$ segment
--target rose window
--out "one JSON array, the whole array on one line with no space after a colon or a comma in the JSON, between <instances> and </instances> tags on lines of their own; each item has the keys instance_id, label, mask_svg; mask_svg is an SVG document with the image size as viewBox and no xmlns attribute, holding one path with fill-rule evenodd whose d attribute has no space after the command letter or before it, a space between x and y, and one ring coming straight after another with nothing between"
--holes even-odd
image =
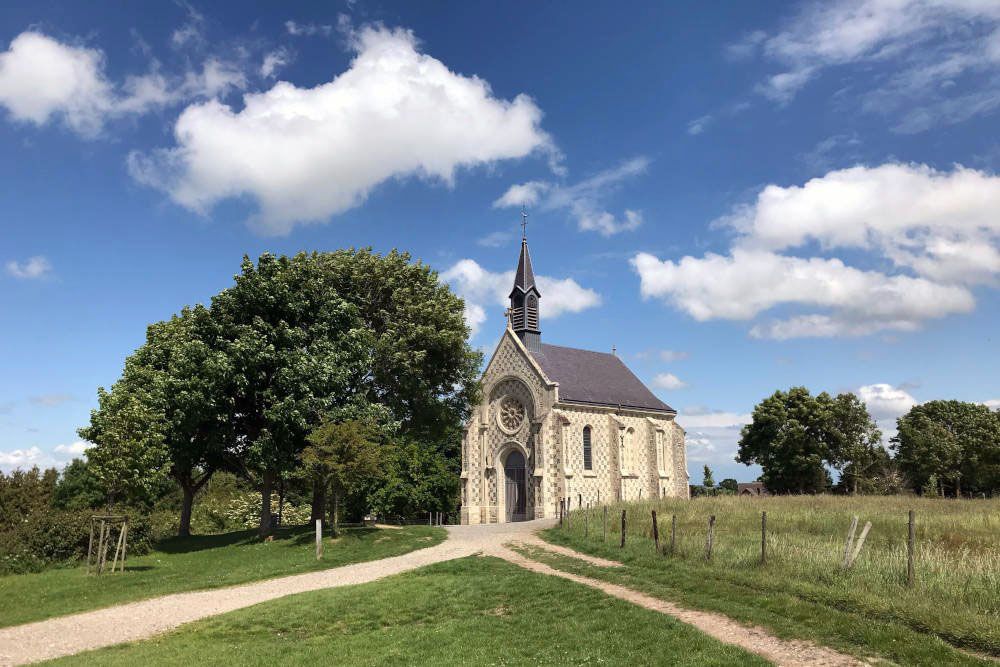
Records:
<instances>
[{"instance_id":1,"label":"rose window","mask_svg":"<svg viewBox=\"0 0 1000 667\"><path fill-rule=\"evenodd\" d=\"M511 397L505 397L500 404L498 416L498 420L500 425L503 430L509 433L513 433L520 429L524 421L526 414L524 406L517 400Z\"/></svg>"}]
</instances>

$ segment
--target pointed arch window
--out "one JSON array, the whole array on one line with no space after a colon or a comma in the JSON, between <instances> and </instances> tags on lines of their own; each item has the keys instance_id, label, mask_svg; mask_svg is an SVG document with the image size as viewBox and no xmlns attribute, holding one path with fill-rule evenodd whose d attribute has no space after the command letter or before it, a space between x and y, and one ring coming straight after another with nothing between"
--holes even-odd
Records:
<instances>
[{"instance_id":1,"label":"pointed arch window","mask_svg":"<svg viewBox=\"0 0 1000 667\"><path fill-rule=\"evenodd\" d=\"M585 470L589 471L593 470L592 455L591 428L590 426L585 426L583 430L582 442L583 446L583 465Z\"/></svg>"}]
</instances>

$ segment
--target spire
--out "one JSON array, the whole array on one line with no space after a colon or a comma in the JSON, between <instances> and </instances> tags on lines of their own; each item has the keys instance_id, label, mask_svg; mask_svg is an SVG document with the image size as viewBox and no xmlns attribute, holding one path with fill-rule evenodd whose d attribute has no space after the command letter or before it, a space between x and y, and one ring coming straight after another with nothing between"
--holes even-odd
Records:
<instances>
[{"instance_id":1,"label":"spire","mask_svg":"<svg viewBox=\"0 0 1000 667\"><path fill-rule=\"evenodd\" d=\"M518 335L529 349L537 348L540 343L539 314L538 304L541 296L536 285L526 237L527 213L522 206L521 216L522 240L518 263L515 273L514 284L510 294L510 319L513 331Z\"/></svg>"}]
</instances>

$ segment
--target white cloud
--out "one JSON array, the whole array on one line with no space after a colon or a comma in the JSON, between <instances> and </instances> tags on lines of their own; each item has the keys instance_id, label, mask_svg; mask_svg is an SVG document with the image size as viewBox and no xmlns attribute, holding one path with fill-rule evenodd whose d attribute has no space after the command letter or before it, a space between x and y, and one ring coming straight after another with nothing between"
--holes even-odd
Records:
<instances>
[{"instance_id":1,"label":"white cloud","mask_svg":"<svg viewBox=\"0 0 1000 667\"><path fill-rule=\"evenodd\" d=\"M275 75L278 70L288 65L291 60L291 54L287 49L279 48L266 54L265 55L260 68L260 75L265 78L269 78Z\"/></svg>"},{"instance_id":2,"label":"white cloud","mask_svg":"<svg viewBox=\"0 0 1000 667\"><path fill-rule=\"evenodd\" d=\"M52 270L52 266L48 259L43 256L34 256L23 262L11 260L5 264L5 268L8 274L19 279L38 279L43 278L50 274Z\"/></svg>"},{"instance_id":3,"label":"white cloud","mask_svg":"<svg viewBox=\"0 0 1000 667\"><path fill-rule=\"evenodd\" d=\"M485 269L472 259L462 259L441 274L441 279L450 285L466 302L466 321L475 336L486 317L486 308L501 310L509 304L509 295L514 279L514 271L495 273ZM565 313L576 313L600 305L601 297L596 291L581 286L570 278L559 279L538 275L536 279L541 296L539 311L542 320L555 318Z\"/></svg>"},{"instance_id":4,"label":"white cloud","mask_svg":"<svg viewBox=\"0 0 1000 667\"><path fill-rule=\"evenodd\" d=\"M59 117L73 130L84 136L94 136L100 129L104 118L114 107L113 87L103 74L104 58L99 50L67 45L38 32L26 31L14 38L6 52L0 53L0 103L14 120L44 125L53 117Z\"/></svg>"},{"instance_id":5,"label":"white cloud","mask_svg":"<svg viewBox=\"0 0 1000 667\"><path fill-rule=\"evenodd\" d=\"M285 28L289 35L296 36L330 36L334 30L334 26L327 24L301 23L291 20L285 21Z\"/></svg>"},{"instance_id":6,"label":"white cloud","mask_svg":"<svg viewBox=\"0 0 1000 667\"><path fill-rule=\"evenodd\" d=\"M532 181L511 186L503 195L494 202L494 207L511 207L525 205L538 205L541 211L567 210L572 215L581 231L595 231L605 237L638 228L643 222L641 210L625 209L621 216L616 216L605 209L603 202L626 181L644 173L649 165L649 158L637 157L626 161L617 167L600 172L576 184L564 185L541 181Z\"/></svg>"},{"instance_id":7,"label":"white cloud","mask_svg":"<svg viewBox=\"0 0 1000 667\"><path fill-rule=\"evenodd\" d=\"M778 102L786 103L811 81L832 67L893 63L886 74L873 67L868 68L872 89L862 93L864 110L882 113L904 113L899 131L922 131L937 122L953 123L1000 106L1000 81L969 80L970 73L993 72L1000 61L1000 5L991 0L839 0L810 4L773 34L755 32L726 50L738 60L760 53L783 68L757 87L758 92ZM948 103L965 97L965 103L958 105Z\"/></svg>"},{"instance_id":8,"label":"white cloud","mask_svg":"<svg viewBox=\"0 0 1000 667\"><path fill-rule=\"evenodd\" d=\"M661 373L654 376L652 383L654 387L667 390L674 390L681 389L687 386L687 383L682 380L672 373Z\"/></svg>"},{"instance_id":9,"label":"white cloud","mask_svg":"<svg viewBox=\"0 0 1000 667\"><path fill-rule=\"evenodd\" d=\"M29 400L33 404L45 407L55 407L67 402L73 400L73 396L68 394L62 394L56 393L34 396L30 397Z\"/></svg>"},{"instance_id":10,"label":"white cloud","mask_svg":"<svg viewBox=\"0 0 1000 667\"><path fill-rule=\"evenodd\" d=\"M677 418L679 423L686 428L703 430L708 429L738 429L752 421L752 416L748 413L738 413L723 411L689 409L681 411Z\"/></svg>"},{"instance_id":11,"label":"white cloud","mask_svg":"<svg viewBox=\"0 0 1000 667\"><path fill-rule=\"evenodd\" d=\"M85 138L97 138L108 119L125 115L144 113L152 109L194 98L212 98L246 86L245 76L237 65L209 57L198 70L191 70L178 77L168 77L161 73L155 60L148 74L127 76L119 86L106 77L104 53L97 49L67 44L36 31L25 31L13 39L8 50L0 54L0 104L14 120L42 126L59 119L70 129Z\"/></svg>"},{"instance_id":12,"label":"white cloud","mask_svg":"<svg viewBox=\"0 0 1000 667\"><path fill-rule=\"evenodd\" d=\"M285 234L297 223L320 222L360 204L376 186L392 178L416 176L452 184L456 170L524 156L549 149L552 141L540 127L542 112L527 95L520 95L510 102L494 97L486 81L453 73L442 62L419 52L416 38L409 31L368 26L351 35L356 55L349 69L327 83L304 89L287 82L277 82L269 91L245 95L243 109L236 111L216 100L187 107L173 128L177 146L145 155L133 152L129 161L131 173L140 182L166 191L176 203L204 214L220 200L248 195L256 201L260 209L251 222L264 233Z\"/></svg>"},{"instance_id":13,"label":"white cloud","mask_svg":"<svg viewBox=\"0 0 1000 667\"><path fill-rule=\"evenodd\" d=\"M704 115L689 122L687 126L687 132L689 135L696 136L702 133L708 125L712 122L713 118L711 115Z\"/></svg>"},{"instance_id":14,"label":"white cloud","mask_svg":"<svg viewBox=\"0 0 1000 667\"><path fill-rule=\"evenodd\" d=\"M864 401L870 414L878 421L893 421L908 411L919 402L906 391L886 383L879 383L870 385L861 386L856 393Z\"/></svg>"},{"instance_id":15,"label":"white cloud","mask_svg":"<svg viewBox=\"0 0 1000 667\"><path fill-rule=\"evenodd\" d=\"M67 455L70 457L78 457L83 455L93 444L82 440L79 440L66 445L58 445L53 449L57 453Z\"/></svg>"},{"instance_id":16,"label":"white cloud","mask_svg":"<svg viewBox=\"0 0 1000 667\"><path fill-rule=\"evenodd\" d=\"M37 447L31 447L26 449L17 449L10 451L0 451L0 466L7 468L26 468L38 464L43 461L43 452Z\"/></svg>"},{"instance_id":17,"label":"white cloud","mask_svg":"<svg viewBox=\"0 0 1000 667\"><path fill-rule=\"evenodd\" d=\"M983 404L993 410L1000 410L1000 399L992 399L983 402Z\"/></svg>"},{"instance_id":18,"label":"white cloud","mask_svg":"<svg viewBox=\"0 0 1000 667\"><path fill-rule=\"evenodd\" d=\"M478 245L486 247L500 247L510 242L513 238L513 233L505 231L495 231L477 240Z\"/></svg>"},{"instance_id":19,"label":"white cloud","mask_svg":"<svg viewBox=\"0 0 1000 667\"><path fill-rule=\"evenodd\" d=\"M729 253L662 261L648 253L638 253L631 261L640 276L643 297L663 299L700 321L715 319L749 320L777 307L820 308L823 312L807 312L753 325L752 336L780 339L803 337L858 336L886 330L913 331L929 320L972 311L976 302L969 288L976 285L995 287L1000 279L1000 217L1000 177L958 166L946 173L921 165L888 164L877 167L857 167L834 171L799 186L763 188L752 205L738 207L718 223L733 229L737 235ZM823 251L849 250L862 251L872 263L895 265L895 274L855 268L834 257L799 257L784 253L817 246Z\"/></svg>"},{"instance_id":20,"label":"white cloud","mask_svg":"<svg viewBox=\"0 0 1000 667\"><path fill-rule=\"evenodd\" d=\"M667 350L662 350L657 353L660 360L669 363L677 361L682 361L687 359L690 357L690 353L685 351Z\"/></svg>"}]
</instances>

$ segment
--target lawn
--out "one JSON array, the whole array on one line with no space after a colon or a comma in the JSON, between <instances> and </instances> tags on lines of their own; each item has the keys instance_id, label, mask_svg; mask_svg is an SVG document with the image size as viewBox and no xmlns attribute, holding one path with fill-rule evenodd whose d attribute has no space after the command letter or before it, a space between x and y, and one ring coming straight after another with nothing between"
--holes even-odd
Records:
<instances>
[{"instance_id":1,"label":"lawn","mask_svg":"<svg viewBox=\"0 0 1000 667\"><path fill-rule=\"evenodd\" d=\"M862 655L877 655L906 664L977 663L956 648L1000 658L1000 500L956 501L909 498L851 498L824 496L744 499L730 497L638 503L609 507L607 542L603 538L603 511L573 512L567 525L544 532L545 539L592 554L621 560L629 566L619 571L603 570L552 557L543 558L552 565L622 584L694 607L722 612L736 619L766 626L780 636L804 638ZM853 570L841 571L845 538L852 514L873 526ZM917 511L916 583L912 589L906 586L907 510ZM671 516L677 514L677 545L673 557L654 552L650 510L658 510L661 546L669 545ZM766 565L760 565L761 510L767 510L768 556ZM713 513L716 517L712 560L705 559L707 520ZM627 511L626 548L619 549L621 508Z\"/></svg>"},{"instance_id":2,"label":"lawn","mask_svg":"<svg viewBox=\"0 0 1000 667\"><path fill-rule=\"evenodd\" d=\"M724 645L673 619L562 579L532 573L495 558L472 557L438 564L376 582L348 588L324 590L291 596L188 625L162 637L64 658L57 664L156 665L224 664L257 665L296 664L399 665L500 665L681 664L695 666L765 665L770 663L737 648Z\"/></svg>"},{"instance_id":3,"label":"lawn","mask_svg":"<svg viewBox=\"0 0 1000 667\"><path fill-rule=\"evenodd\" d=\"M444 529L427 526L412 526L400 529L351 528L343 531L335 540L326 535L323 561L315 559L315 532L310 526L280 529L271 542L259 541L254 530L165 540L147 555L128 558L126 572L89 577L82 567L53 569L41 573L0 577L0 627L13 625L171 593L226 586L393 556L440 543L446 536Z\"/></svg>"}]
</instances>

